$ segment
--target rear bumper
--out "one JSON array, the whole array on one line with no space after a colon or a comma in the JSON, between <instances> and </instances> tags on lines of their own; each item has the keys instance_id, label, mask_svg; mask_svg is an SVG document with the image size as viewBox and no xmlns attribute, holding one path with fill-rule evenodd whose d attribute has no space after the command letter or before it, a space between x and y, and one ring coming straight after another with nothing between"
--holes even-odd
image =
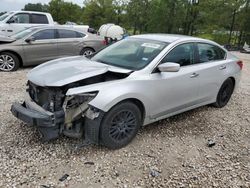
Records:
<instances>
[{"instance_id":1,"label":"rear bumper","mask_svg":"<svg viewBox=\"0 0 250 188\"><path fill-rule=\"evenodd\" d=\"M14 116L26 123L33 126L37 127L39 131L42 135L44 140L49 140L54 139L58 137L60 133L60 126L64 124L64 112L62 111L51 113L51 115L45 114L38 111L32 110L34 109L27 108L25 101L23 104L15 103L11 106L11 111Z\"/></svg>"}]
</instances>

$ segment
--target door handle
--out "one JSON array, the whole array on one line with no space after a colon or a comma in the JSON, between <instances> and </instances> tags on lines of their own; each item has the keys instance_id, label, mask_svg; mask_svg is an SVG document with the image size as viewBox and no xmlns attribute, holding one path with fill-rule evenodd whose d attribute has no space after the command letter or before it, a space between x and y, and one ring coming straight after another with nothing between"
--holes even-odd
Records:
<instances>
[{"instance_id":1,"label":"door handle","mask_svg":"<svg viewBox=\"0 0 250 188\"><path fill-rule=\"evenodd\" d=\"M226 65L222 65L222 67L221 65L219 69L221 70L225 70L227 68Z\"/></svg>"},{"instance_id":2,"label":"door handle","mask_svg":"<svg viewBox=\"0 0 250 188\"><path fill-rule=\"evenodd\" d=\"M189 77L191 78L195 78L199 76L199 74L198 73L194 73Z\"/></svg>"}]
</instances>

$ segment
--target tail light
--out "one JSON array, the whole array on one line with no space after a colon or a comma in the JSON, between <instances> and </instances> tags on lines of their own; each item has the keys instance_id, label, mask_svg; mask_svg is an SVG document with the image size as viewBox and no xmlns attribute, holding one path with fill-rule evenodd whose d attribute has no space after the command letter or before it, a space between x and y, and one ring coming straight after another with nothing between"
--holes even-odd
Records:
<instances>
[{"instance_id":1,"label":"tail light","mask_svg":"<svg viewBox=\"0 0 250 188\"><path fill-rule=\"evenodd\" d=\"M103 40L102 43L103 45L107 45L107 41L105 40Z\"/></svg>"},{"instance_id":2,"label":"tail light","mask_svg":"<svg viewBox=\"0 0 250 188\"><path fill-rule=\"evenodd\" d=\"M243 62L242 61L238 61L237 63L242 71L243 68Z\"/></svg>"}]
</instances>

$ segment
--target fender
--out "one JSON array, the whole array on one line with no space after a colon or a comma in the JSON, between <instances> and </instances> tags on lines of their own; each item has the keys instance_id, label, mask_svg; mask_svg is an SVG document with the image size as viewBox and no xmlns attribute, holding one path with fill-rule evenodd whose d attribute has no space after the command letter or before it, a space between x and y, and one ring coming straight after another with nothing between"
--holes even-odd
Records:
<instances>
[{"instance_id":1,"label":"fender","mask_svg":"<svg viewBox=\"0 0 250 188\"><path fill-rule=\"evenodd\" d=\"M136 99L142 102L145 108L145 113L146 117L148 115L147 113L151 111L151 107L153 106L154 101L145 95L141 92L145 90L145 84L144 86L141 80L134 80L126 79L124 80L118 80L104 83L100 83L86 86L69 89L66 94L67 96L76 95L83 93L94 92L98 92L97 96L91 101L89 102L89 106L90 105L103 111L103 112L107 112L108 111L114 106L120 102L127 99L132 99L130 98Z\"/></svg>"}]
</instances>

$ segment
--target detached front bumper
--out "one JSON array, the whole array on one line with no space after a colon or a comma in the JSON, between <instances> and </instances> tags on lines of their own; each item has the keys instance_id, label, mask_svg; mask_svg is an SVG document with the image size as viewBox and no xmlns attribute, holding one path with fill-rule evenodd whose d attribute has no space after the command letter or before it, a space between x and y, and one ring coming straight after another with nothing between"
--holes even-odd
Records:
<instances>
[{"instance_id":1,"label":"detached front bumper","mask_svg":"<svg viewBox=\"0 0 250 188\"><path fill-rule=\"evenodd\" d=\"M11 107L11 111L13 115L17 118L21 120L29 125L36 127L41 134L44 141L47 141L58 138L62 134L74 138L79 138L84 136L86 141L89 143L99 144L99 134L101 122L104 115L104 112L94 108L94 107L89 108L89 106L85 106L79 107L81 111L76 110L77 113L73 113L73 115L77 114L76 117L79 115L83 116L84 114L84 119L80 120L76 120L69 112L63 110L54 112L54 113L46 110L32 100L30 96L26 94L25 101L23 104L18 103L14 103ZM69 130L66 126L67 122L74 123L72 127ZM74 118L69 121L66 117Z\"/></svg>"},{"instance_id":2,"label":"detached front bumper","mask_svg":"<svg viewBox=\"0 0 250 188\"><path fill-rule=\"evenodd\" d=\"M26 123L33 126L37 127L39 131L42 135L44 140L46 141L54 139L60 136L60 128L64 123L64 111L59 111L54 113L50 113L46 114L46 113L35 110L30 107L30 103L28 106L25 101L23 104L15 103L11 106L11 111L14 116Z\"/></svg>"}]
</instances>

